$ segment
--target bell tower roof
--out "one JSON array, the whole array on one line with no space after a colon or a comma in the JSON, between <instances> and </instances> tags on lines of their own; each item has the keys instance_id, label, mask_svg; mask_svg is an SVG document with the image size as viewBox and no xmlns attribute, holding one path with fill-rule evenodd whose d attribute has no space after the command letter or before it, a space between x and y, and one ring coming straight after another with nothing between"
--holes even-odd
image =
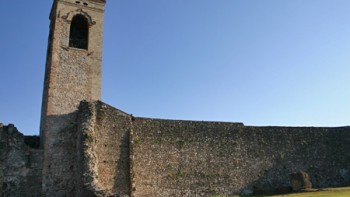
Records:
<instances>
[{"instance_id":1,"label":"bell tower roof","mask_svg":"<svg viewBox=\"0 0 350 197\"><path fill-rule=\"evenodd\" d=\"M106 0L53 0L53 2L51 10L49 17L50 19L54 18L55 14L56 14L55 12L57 9L57 4L62 3L67 4L65 5L70 5L73 7L77 7L83 9L85 8L90 9L96 9L102 11L104 10L104 7L106 3Z\"/></svg>"}]
</instances>

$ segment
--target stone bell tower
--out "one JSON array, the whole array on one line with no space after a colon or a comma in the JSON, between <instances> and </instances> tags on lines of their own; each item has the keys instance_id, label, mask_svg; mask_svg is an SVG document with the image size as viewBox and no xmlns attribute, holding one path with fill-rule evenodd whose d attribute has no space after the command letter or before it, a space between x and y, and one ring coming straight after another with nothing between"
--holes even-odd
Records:
<instances>
[{"instance_id":1,"label":"stone bell tower","mask_svg":"<svg viewBox=\"0 0 350 197\"><path fill-rule=\"evenodd\" d=\"M50 16L50 31L49 35L44 86L40 132L41 140L41 144L44 149L43 178L43 192L48 196L71 196L75 193L77 179L74 178L78 170L77 163L75 122L77 108L81 100L100 100L101 92L102 43L102 37L105 0L54 0Z\"/></svg>"}]
</instances>

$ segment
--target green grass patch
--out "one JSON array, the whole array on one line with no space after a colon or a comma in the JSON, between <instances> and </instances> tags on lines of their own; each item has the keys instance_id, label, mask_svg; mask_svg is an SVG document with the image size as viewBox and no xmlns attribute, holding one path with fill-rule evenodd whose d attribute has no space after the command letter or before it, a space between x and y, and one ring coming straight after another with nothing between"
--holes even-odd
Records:
<instances>
[{"instance_id":1,"label":"green grass patch","mask_svg":"<svg viewBox=\"0 0 350 197\"><path fill-rule=\"evenodd\" d=\"M275 195L272 197L350 197L350 187L345 187L347 188L335 188L325 189L314 191L299 193L290 194L280 195Z\"/></svg>"},{"instance_id":2,"label":"green grass patch","mask_svg":"<svg viewBox=\"0 0 350 197\"><path fill-rule=\"evenodd\" d=\"M350 187L345 187L341 188L332 188L320 189L316 189L313 191L304 192L298 193L289 194L277 195L264 195L250 196L253 197L350 197ZM226 197L228 196L222 195L213 195L210 197ZM241 197L243 196L238 196Z\"/></svg>"}]
</instances>

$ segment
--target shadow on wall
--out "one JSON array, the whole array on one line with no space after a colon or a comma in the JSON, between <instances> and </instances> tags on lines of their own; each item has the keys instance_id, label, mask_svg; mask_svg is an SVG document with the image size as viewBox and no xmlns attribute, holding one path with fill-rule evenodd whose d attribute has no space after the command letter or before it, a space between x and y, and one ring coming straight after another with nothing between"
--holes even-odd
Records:
<instances>
[{"instance_id":1,"label":"shadow on wall","mask_svg":"<svg viewBox=\"0 0 350 197\"><path fill-rule=\"evenodd\" d=\"M116 195L118 196L130 195L129 192L125 192L126 190L130 191L130 171L130 154L129 156L130 150L130 132L125 132L122 137L122 141L120 146L119 147L119 158L116 162L115 175L115 181L113 189L115 191L124 191L122 192L117 192ZM129 183L128 185L127 189L125 183Z\"/></svg>"},{"instance_id":2,"label":"shadow on wall","mask_svg":"<svg viewBox=\"0 0 350 197\"><path fill-rule=\"evenodd\" d=\"M82 159L83 170L82 177L84 186L88 186L86 189L91 191L98 196L111 196L118 195L122 196L125 194L129 195L130 191L130 158L129 135L131 127L130 119L129 115L105 104L99 101L97 102L82 102L79 109L78 121L78 130L80 138L78 146L82 151Z\"/></svg>"},{"instance_id":3,"label":"shadow on wall","mask_svg":"<svg viewBox=\"0 0 350 197\"><path fill-rule=\"evenodd\" d=\"M296 128L262 127L246 127L247 132L252 132L262 137L255 139L256 146L246 147L250 153L250 157L256 157L262 160L270 160L272 163L272 167L265 170L263 165L257 172L259 179L253 182L247 187L239 191L244 194L278 194L291 192L290 174L300 171L306 171L310 176L311 181L314 188L350 186L350 169L349 165L350 159L350 127L328 128ZM269 133L270 139L263 137L265 133ZM264 140L269 140L266 147Z\"/></svg>"},{"instance_id":4,"label":"shadow on wall","mask_svg":"<svg viewBox=\"0 0 350 197\"><path fill-rule=\"evenodd\" d=\"M26 141L27 137L20 133L14 125L3 126L0 122L0 167L1 165L0 174L0 196L26 196L29 194L41 194L42 163L43 153L41 149L33 148L26 143L37 145L39 144L39 137L30 137L30 143Z\"/></svg>"},{"instance_id":5,"label":"shadow on wall","mask_svg":"<svg viewBox=\"0 0 350 197\"><path fill-rule=\"evenodd\" d=\"M78 155L80 154L77 148L77 121L76 123L77 115L77 110L75 112L63 115L51 115L46 117L44 131L46 128L43 138L44 153L43 172L43 190L45 194L49 196L53 195L64 196L69 196L76 193L77 186L79 181L80 171L81 167Z\"/></svg>"}]
</instances>

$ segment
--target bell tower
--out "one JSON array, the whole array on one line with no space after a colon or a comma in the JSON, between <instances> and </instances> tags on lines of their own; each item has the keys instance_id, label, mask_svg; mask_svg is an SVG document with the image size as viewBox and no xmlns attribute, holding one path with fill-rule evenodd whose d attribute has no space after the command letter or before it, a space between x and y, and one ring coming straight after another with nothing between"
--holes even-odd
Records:
<instances>
[{"instance_id":1,"label":"bell tower","mask_svg":"<svg viewBox=\"0 0 350 197\"><path fill-rule=\"evenodd\" d=\"M45 76L40 130L41 144L44 149L43 178L43 192L48 196L71 196L75 191L75 177L77 169L76 160L76 135L75 128L76 114L79 103L83 100L93 101L94 100L100 100L101 94L102 41L103 31L103 24L105 0L54 0L50 15L50 31L48 41L48 45Z\"/></svg>"}]
</instances>

